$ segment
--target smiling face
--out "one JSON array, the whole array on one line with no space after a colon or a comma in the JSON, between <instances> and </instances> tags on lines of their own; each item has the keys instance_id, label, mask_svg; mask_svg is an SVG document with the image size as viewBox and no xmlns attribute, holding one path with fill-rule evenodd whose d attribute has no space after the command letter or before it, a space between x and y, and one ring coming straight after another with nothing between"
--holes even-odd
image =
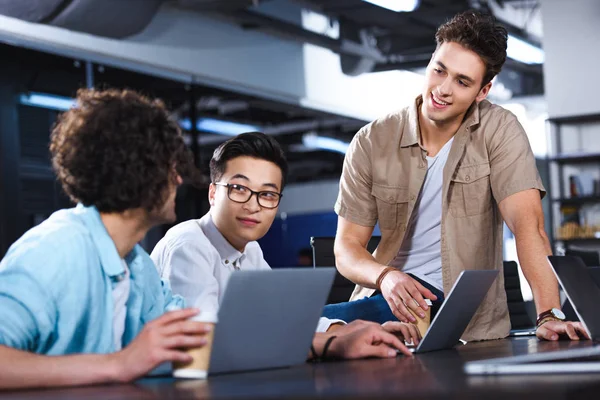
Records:
<instances>
[{"instance_id":1,"label":"smiling face","mask_svg":"<svg viewBox=\"0 0 600 400\"><path fill-rule=\"evenodd\" d=\"M240 251L244 250L247 243L258 240L264 236L271 226L277 212L277 208L269 209L261 206L257 200L257 196L253 194L249 201L242 203L238 203L230 199L228 195L229 187L214 184L216 183L235 184L244 186L256 192L264 191L281 193L282 181L282 171L275 163L247 156L240 156L227 161L224 173L216 182L211 183L209 190L209 200L211 207L210 213L213 221L221 233L233 247ZM264 194L268 198L269 194Z\"/></svg>"},{"instance_id":2,"label":"smiling face","mask_svg":"<svg viewBox=\"0 0 600 400\"><path fill-rule=\"evenodd\" d=\"M485 99L491 87L491 82L481 87L486 69L484 62L476 53L454 42L445 42L440 45L435 52L427 68L423 94L423 103L421 111L423 117L438 126L462 120L466 112L473 102L479 102Z\"/></svg>"}]
</instances>

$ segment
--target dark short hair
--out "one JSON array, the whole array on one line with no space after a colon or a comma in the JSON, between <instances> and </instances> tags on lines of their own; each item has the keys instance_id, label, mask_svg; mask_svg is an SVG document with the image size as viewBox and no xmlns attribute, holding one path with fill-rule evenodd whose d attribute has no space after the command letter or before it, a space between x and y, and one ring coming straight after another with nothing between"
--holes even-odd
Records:
<instances>
[{"instance_id":1,"label":"dark short hair","mask_svg":"<svg viewBox=\"0 0 600 400\"><path fill-rule=\"evenodd\" d=\"M449 21L439 27L435 35L438 49L444 42L452 42L457 43L478 54L485 64L486 70L482 83L482 87L492 80L500 71L506 60L506 55L508 35L507 30L495 20L493 16L475 11L466 11L456 15Z\"/></svg>"},{"instance_id":2,"label":"dark short hair","mask_svg":"<svg viewBox=\"0 0 600 400\"><path fill-rule=\"evenodd\" d=\"M211 180L213 183L220 180L226 169L226 163L230 160L238 157L245 156L272 162L280 168L282 174L281 191L284 188L287 180L288 164L284 153L278 142L272 137L260 132L247 132L239 135L221 144L214 152L209 164Z\"/></svg>"},{"instance_id":3,"label":"dark short hair","mask_svg":"<svg viewBox=\"0 0 600 400\"><path fill-rule=\"evenodd\" d=\"M167 198L169 185L178 175L197 181L201 175L193 163L193 158L183 139L177 122L172 119L163 102L151 99L130 90L104 90L82 89L77 92L76 106L60 115L52 131L50 146L53 167L64 190L73 201L89 206L94 205L101 212L118 212L141 207L149 211L162 207Z\"/></svg>"}]
</instances>

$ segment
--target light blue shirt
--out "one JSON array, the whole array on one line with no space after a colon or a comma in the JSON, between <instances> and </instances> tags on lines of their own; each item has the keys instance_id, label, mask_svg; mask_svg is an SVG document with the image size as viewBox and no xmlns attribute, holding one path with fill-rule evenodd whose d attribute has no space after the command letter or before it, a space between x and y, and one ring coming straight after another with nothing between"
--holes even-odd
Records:
<instances>
[{"instance_id":1,"label":"light blue shirt","mask_svg":"<svg viewBox=\"0 0 600 400\"><path fill-rule=\"evenodd\" d=\"M124 277L125 270L114 243L108 234L95 207L78 207L56 212L47 220L27 232L11 246L0 265L0 345L47 355L58 355L80 353L110 353L116 349L113 337L113 302L112 291L115 284ZM160 316L166 311L184 307L183 298L172 295L168 285L161 282L150 256L137 244L125 258L130 274L131 284L122 343L123 348L136 337L146 323Z\"/></svg>"}]
</instances>

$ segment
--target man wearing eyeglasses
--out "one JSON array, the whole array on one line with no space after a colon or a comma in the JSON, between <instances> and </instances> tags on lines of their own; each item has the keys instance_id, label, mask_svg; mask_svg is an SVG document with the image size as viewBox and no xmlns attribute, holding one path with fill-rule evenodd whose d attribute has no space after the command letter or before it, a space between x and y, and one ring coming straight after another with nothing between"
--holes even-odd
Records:
<instances>
[{"instance_id":1,"label":"man wearing eyeglasses","mask_svg":"<svg viewBox=\"0 0 600 400\"><path fill-rule=\"evenodd\" d=\"M188 305L200 307L202 311L217 312L229 277L237 270L270 270L257 241L265 235L273 223L286 181L287 171L287 162L280 146L273 138L258 132L249 132L230 139L216 149L210 162L211 183L209 189L210 211L202 218L181 223L170 229L155 247L151 255L161 277L170 283L173 292L183 297ZM383 326L363 321L357 321L341 328L337 324L335 333L345 344L344 349L337 356L343 358L357 358L369 356L394 357L388 346L395 338L389 332L418 342L418 331L411 325L392 323ZM316 332L327 332L337 321L343 325L343 321L321 318ZM322 333L316 335L313 343L318 350L319 343L328 336ZM391 345L406 354L411 354L400 342Z\"/></svg>"},{"instance_id":2,"label":"man wearing eyeglasses","mask_svg":"<svg viewBox=\"0 0 600 400\"><path fill-rule=\"evenodd\" d=\"M216 149L210 162L211 183L209 189L210 211L202 218L183 222L170 229L155 247L151 255L162 277L170 281L174 291L184 297L189 304L201 305L203 311L217 311L228 279L235 270L270 270L257 241L266 234L275 218L287 172L287 163L282 151L273 139L261 133L253 132L240 135L224 143Z\"/></svg>"}]
</instances>

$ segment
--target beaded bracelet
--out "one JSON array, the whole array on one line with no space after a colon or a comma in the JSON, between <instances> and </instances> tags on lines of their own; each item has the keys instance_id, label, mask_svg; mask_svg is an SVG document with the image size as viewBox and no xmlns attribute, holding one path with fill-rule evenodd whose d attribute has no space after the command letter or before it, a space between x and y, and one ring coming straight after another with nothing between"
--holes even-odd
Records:
<instances>
[{"instance_id":1,"label":"beaded bracelet","mask_svg":"<svg viewBox=\"0 0 600 400\"><path fill-rule=\"evenodd\" d=\"M312 356L312 357L311 361L316 362L318 362L326 360L326 356L330 346L333 341L333 340L337 338L337 336L331 336L326 341L324 346L322 355L319 357L313 345L312 344L310 348Z\"/></svg>"},{"instance_id":2,"label":"beaded bracelet","mask_svg":"<svg viewBox=\"0 0 600 400\"><path fill-rule=\"evenodd\" d=\"M395 270L397 268L388 266L383 270L379 276L376 281L376 288L380 290L381 290L381 285L383 280L387 274Z\"/></svg>"},{"instance_id":3,"label":"beaded bracelet","mask_svg":"<svg viewBox=\"0 0 600 400\"><path fill-rule=\"evenodd\" d=\"M324 347L323 352L321 356L321 359L326 359L328 349L333 341L333 340L337 338L337 336L331 336L326 342Z\"/></svg>"}]
</instances>

